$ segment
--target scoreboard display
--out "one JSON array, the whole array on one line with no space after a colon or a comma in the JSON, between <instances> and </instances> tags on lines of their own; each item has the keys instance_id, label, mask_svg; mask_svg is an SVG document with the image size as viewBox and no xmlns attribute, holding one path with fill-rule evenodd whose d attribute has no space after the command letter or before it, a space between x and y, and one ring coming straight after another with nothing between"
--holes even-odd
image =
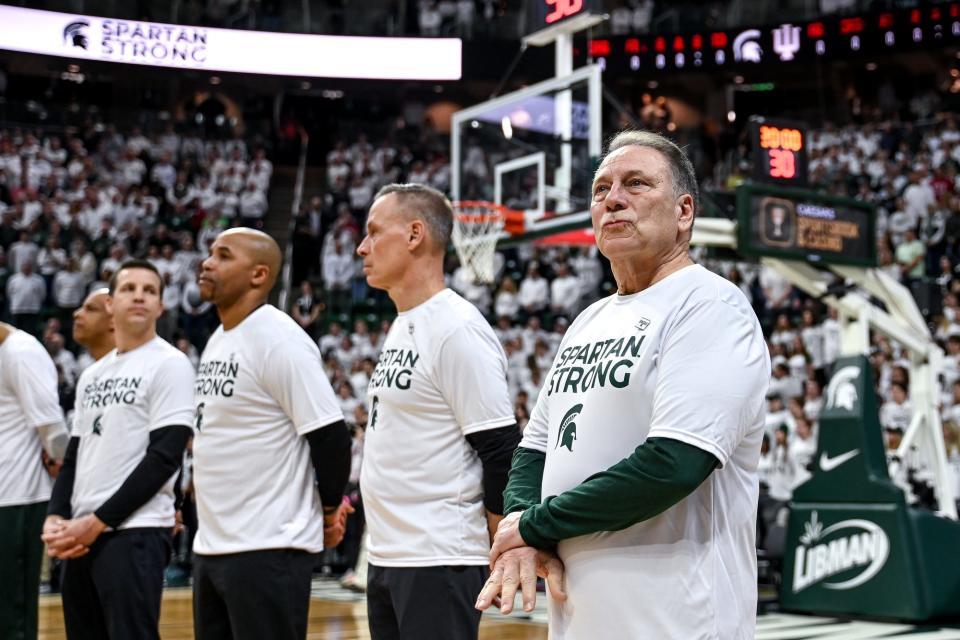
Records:
<instances>
[{"instance_id":1,"label":"scoreboard display","mask_svg":"<svg viewBox=\"0 0 960 640\"><path fill-rule=\"evenodd\" d=\"M877 266L875 223L875 213L872 205L852 199L836 197L799 189L750 184L737 187L738 251L749 256L766 256L790 260L803 260L814 264L821 263L873 267Z\"/></svg>"},{"instance_id":2,"label":"scoreboard display","mask_svg":"<svg viewBox=\"0 0 960 640\"><path fill-rule=\"evenodd\" d=\"M584 14L594 12L602 13L599 0L529 0L527 5L528 11L528 32L535 32L546 27L550 27Z\"/></svg>"},{"instance_id":3,"label":"scoreboard display","mask_svg":"<svg viewBox=\"0 0 960 640\"><path fill-rule=\"evenodd\" d=\"M759 181L792 186L804 186L807 181L807 134L803 125L792 121L754 116L750 120L750 126L754 159L754 178Z\"/></svg>"},{"instance_id":4,"label":"scoreboard display","mask_svg":"<svg viewBox=\"0 0 960 640\"><path fill-rule=\"evenodd\" d=\"M915 8L851 15L826 16L818 20L790 22L729 30L704 30L697 32L669 34L659 33L646 36L623 36L591 40L588 45L588 54L608 71L617 74L688 71L715 71L730 67L775 66L797 62L810 63L821 60L951 46L960 45L960 2L949 2Z\"/></svg>"}]
</instances>

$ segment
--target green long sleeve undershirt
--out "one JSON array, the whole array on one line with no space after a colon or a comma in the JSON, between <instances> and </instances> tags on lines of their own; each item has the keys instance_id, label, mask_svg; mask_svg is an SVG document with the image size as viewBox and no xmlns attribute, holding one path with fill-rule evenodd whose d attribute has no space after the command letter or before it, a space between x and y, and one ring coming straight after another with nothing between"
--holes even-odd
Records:
<instances>
[{"instance_id":1,"label":"green long sleeve undershirt","mask_svg":"<svg viewBox=\"0 0 960 640\"><path fill-rule=\"evenodd\" d=\"M658 515L683 499L701 484L720 463L715 456L694 446L669 438L650 438L630 455L605 471L592 475L579 485L556 496L549 497L541 503L541 486L546 454L520 446L514 454L513 463L504 496L505 514L523 510L519 525L521 536L531 546L542 549L552 548L561 540L602 531L617 531Z\"/></svg>"}]
</instances>

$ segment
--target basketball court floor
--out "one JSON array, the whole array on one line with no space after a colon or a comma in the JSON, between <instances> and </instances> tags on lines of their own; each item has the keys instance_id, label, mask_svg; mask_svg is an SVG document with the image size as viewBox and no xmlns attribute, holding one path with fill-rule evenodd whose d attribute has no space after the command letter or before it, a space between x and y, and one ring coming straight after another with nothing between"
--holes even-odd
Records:
<instances>
[{"instance_id":1,"label":"basketball court floor","mask_svg":"<svg viewBox=\"0 0 960 640\"><path fill-rule=\"evenodd\" d=\"M833 618L771 613L758 617L756 640L868 640L878 638L902 638L906 640L960 640L960 626L915 626L906 624L847 621ZM307 638L313 640L358 640L371 638L367 627L365 597L344 589L334 580L315 579L314 583ZM484 614L480 631L480 640L547 640L545 601L540 597L535 611L528 615L501 616L497 611ZM193 640L191 593L189 588L165 590L160 627L161 637L165 640ZM66 640L59 594L40 597L40 640Z\"/></svg>"}]
</instances>

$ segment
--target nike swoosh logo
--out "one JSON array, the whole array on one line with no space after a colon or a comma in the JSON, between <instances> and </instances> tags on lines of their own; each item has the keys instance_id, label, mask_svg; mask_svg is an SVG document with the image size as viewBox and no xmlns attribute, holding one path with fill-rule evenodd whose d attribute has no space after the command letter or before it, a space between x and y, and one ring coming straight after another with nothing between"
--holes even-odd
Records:
<instances>
[{"instance_id":1,"label":"nike swoosh logo","mask_svg":"<svg viewBox=\"0 0 960 640\"><path fill-rule=\"evenodd\" d=\"M819 462L821 469L828 472L843 464L859 454L859 449L855 449L831 458L825 453L821 454Z\"/></svg>"}]
</instances>

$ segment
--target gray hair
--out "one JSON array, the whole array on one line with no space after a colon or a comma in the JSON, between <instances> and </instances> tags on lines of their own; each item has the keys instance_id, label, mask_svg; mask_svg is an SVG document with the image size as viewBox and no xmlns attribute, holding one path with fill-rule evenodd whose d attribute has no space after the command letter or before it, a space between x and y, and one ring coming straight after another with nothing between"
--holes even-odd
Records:
<instances>
[{"instance_id":1,"label":"gray hair","mask_svg":"<svg viewBox=\"0 0 960 640\"><path fill-rule=\"evenodd\" d=\"M695 215L699 209L700 199L699 188L692 162L683 150L671 140L655 132L636 130L627 130L619 133L610 141L607 151L602 160L615 151L628 146L636 146L652 148L660 153L667 159L671 174L674 193L677 197L688 193L693 199Z\"/></svg>"},{"instance_id":2,"label":"gray hair","mask_svg":"<svg viewBox=\"0 0 960 640\"><path fill-rule=\"evenodd\" d=\"M450 241L453 225L453 212L450 200L438 190L432 187L416 183L401 184L393 183L382 187L377 193L374 200L390 194L396 194L398 203L404 208L407 215L422 218L426 225L432 238L441 251L445 251Z\"/></svg>"}]
</instances>

